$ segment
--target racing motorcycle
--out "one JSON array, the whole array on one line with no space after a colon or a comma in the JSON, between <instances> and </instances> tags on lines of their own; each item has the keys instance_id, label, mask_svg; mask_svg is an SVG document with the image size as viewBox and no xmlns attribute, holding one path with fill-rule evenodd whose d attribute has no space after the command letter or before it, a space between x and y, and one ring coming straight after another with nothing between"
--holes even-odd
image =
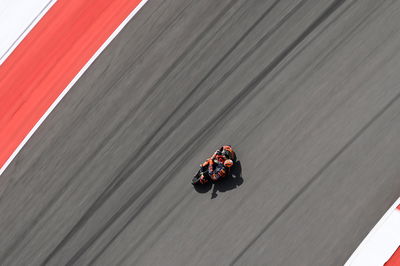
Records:
<instances>
[{"instance_id":1,"label":"racing motorcycle","mask_svg":"<svg viewBox=\"0 0 400 266\"><path fill-rule=\"evenodd\" d=\"M226 176L230 176L231 172L237 161L236 155L231 146L227 145L228 146L223 146L221 153L224 154L227 159L232 161L234 163L229 167L227 168L228 172L227 170ZM206 183L208 183L212 182L212 180L208 174L207 171L207 167L205 168L204 169L201 165L200 168L192 179L192 185L202 185L204 184L200 182L201 176L203 173L206 179Z\"/></svg>"}]
</instances>

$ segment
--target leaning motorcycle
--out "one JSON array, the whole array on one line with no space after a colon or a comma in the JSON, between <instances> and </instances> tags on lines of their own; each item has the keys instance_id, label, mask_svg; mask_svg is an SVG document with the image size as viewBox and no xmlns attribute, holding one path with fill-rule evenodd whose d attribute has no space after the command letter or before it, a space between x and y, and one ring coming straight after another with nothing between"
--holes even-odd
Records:
<instances>
[{"instance_id":1,"label":"leaning motorcycle","mask_svg":"<svg viewBox=\"0 0 400 266\"><path fill-rule=\"evenodd\" d=\"M235 166L237 160L236 155L231 146L229 145L225 146L224 145L224 149L227 159L229 159L233 161L233 163L232 167L228 168L228 171L226 175L229 176L232 168ZM201 166L200 168L192 179L192 185L202 185L204 184L200 182L201 173L202 174L204 170ZM207 183L208 183L212 182L211 178L207 175L206 174Z\"/></svg>"}]
</instances>

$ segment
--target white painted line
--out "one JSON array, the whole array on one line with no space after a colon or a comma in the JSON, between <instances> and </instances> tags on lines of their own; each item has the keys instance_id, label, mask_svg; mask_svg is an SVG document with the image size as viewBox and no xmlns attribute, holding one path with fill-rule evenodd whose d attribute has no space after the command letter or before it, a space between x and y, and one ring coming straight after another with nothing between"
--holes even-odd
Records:
<instances>
[{"instance_id":1,"label":"white painted line","mask_svg":"<svg viewBox=\"0 0 400 266\"><path fill-rule=\"evenodd\" d=\"M7 58L31 30L57 1L58 0L7 0L2 0L0 7L0 65L2 65Z\"/></svg>"},{"instance_id":2,"label":"white painted line","mask_svg":"<svg viewBox=\"0 0 400 266\"><path fill-rule=\"evenodd\" d=\"M35 125L32 129L9 158L5 163L0 169L0 177L12 161L20 151L43 122L73 86L101 53L126 25L149 0L143 0L128 16L110 36L106 41L96 52L75 77L57 98Z\"/></svg>"}]
</instances>

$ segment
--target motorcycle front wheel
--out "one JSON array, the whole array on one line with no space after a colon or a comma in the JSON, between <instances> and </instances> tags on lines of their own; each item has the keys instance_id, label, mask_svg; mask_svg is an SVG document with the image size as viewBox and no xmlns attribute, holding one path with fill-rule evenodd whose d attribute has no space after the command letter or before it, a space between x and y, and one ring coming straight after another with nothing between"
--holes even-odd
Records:
<instances>
[{"instance_id":1,"label":"motorcycle front wheel","mask_svg":"<svg viewBox=\"0 0 400 266\"><path fill-rule=\"evenodd\" d=\"M199 170L196 175L192 178L192 183L193 185L200 184L200 170Z\"/></svg>"}]
</instances>

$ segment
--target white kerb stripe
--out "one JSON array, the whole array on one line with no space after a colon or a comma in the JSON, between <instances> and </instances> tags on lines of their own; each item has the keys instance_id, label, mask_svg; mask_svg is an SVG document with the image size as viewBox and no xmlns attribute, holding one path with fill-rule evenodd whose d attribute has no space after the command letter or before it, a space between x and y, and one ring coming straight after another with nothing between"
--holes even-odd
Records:
<instances>
[{"instance_id":1,"label":"white kerb stripe","mask_svg":"<svg viewBox=\"0 0 400 266\"><path fill-rule=\"evenodd\" d=\"M383 265L392 255L399 246L400 244L400 210L397 209L400 203L400 197L384 215L357 248L346 263L345 266L368 266Z\"/></svg>"},{"instance_id":2,"label":"white kerb stripe","mask_svg":"<svg viewBox=\"0 0 400 266\"><path fill-rule=\"evenodd\" d=\"M58 0L8 0L8 3L2 0L0 11L0 64L1 66L8 57L25 37L47 12Z\"/></svg>"}]
</instances>

